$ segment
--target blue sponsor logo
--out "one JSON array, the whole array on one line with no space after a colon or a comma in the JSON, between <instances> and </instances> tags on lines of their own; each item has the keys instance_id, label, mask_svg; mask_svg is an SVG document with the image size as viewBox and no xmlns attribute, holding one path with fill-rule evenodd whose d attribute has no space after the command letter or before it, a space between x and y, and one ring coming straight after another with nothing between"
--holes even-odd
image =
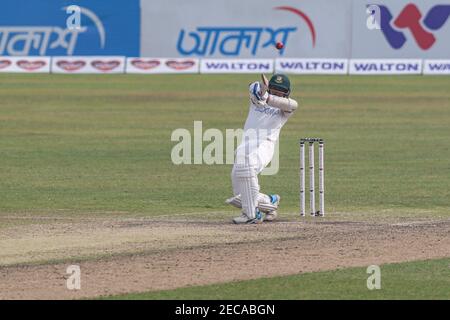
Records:
<instances>
[{"instance_id":1,"label":"blue sponsor logo","mask_svg":"<svg viewBox=\"0 0 450 320\"><path fill-rule=\"evenodd\" d=\"M276 46L276 42L282 42L285 46L277 52L282 56L292 34L298 31L297 26L290 26L275 28L268 26L239 26L233 27L211 26L201 26L189 32L182 28L179 33L176 47L179 54L183 56L195 56L202 57L213 56L219 54L223 56L239 56L244 53L251 56L256 56L262 50L271 46ZM314 25L308 15L298 9L292 7L282 6L273 8L273 9L293 14L300 18L307 27L311 35L312 45L314 48L316 41L316 34Z\"/></svg>"},{"instance_id":2,"label":"blue sponsor logo","mask_svg":"<svg viewBox=\"0 0 450 320\"><path fill-rule=\"evenodd\" d=\"M7 56L55 56L88 55L116 55L137 56L140 52L140 11L139 0L129 0L125 1L117 0L102 1L98 0L81 0L77 1L57 0L47 1L25 0L7 0L2 3L2 9L0 13L0 55ZM80 26L76 28L68 28L67 20L70 15L65 11L75 3L80 9Z\"/></svg>"},{"instance_id":3,"label":"blue sponsor logo","mask_svg":"<svg viewBox=\"0 0 450 320\"><path fill-rule=\"evenodd\" d=\"M207 27L202 27L190 33L186 37L186 32L183 28L180 32L177 43L177 49L180 54L186 56L196 55L197 56L211 56L219 53L225 56L236 56L240 55L243 49L248 50L253 56L256 55L259 48L265 48L269 46L275 46L277 39L286 44L288 40L290 33L294 32L298 29L294 27L289 27L276 29L257 27L237 27L233 28ZM282 56L284 49L279 51ZM260 39L266 39L263 41Z\"/></svg>"}]
</instances>

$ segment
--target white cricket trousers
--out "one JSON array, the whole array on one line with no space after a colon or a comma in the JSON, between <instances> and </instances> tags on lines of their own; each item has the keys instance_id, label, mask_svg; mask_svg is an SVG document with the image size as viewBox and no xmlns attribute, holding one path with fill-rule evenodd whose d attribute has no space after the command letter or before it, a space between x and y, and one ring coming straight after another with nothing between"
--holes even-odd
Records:
<instances>
[{"instance_id":1,"label":"white cricket trousers","mask_svg":"<svg viewBox=\"0 0 450 320\"><path fill-rule=\"evenodd\" d=\"M257 175L269 164L273 157L275 148L275 143L268 140L258 143L258 141L246 141L240 144L236 150L235 162L231 174L233 191L234 196L241 195L242 207L242 211L251 219L255 218L256 212L256 208L260 202L266 203L270 203L270 198L267 194L260 193L260 188Z\"/></svg>"}]
</instances>

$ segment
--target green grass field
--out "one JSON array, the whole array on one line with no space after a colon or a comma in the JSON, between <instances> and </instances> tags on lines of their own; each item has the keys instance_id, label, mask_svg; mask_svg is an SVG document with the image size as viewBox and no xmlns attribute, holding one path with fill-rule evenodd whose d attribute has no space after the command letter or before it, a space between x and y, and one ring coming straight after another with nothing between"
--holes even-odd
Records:
<instances>
[{"instance_id":1,"label":"green grass field","mask_svg":"<svg viewBox=\"0 0 450 320\"><path fill-rule=\"evenodd\" d=\"M0 74L0 218L36 214L53 217L154 217L163 215L216 214L221 219L229 222L231 209L223 203L231 194L230 165L173 165L170 156L175 142L170 141L173 130L183 127L193 133L193 121L203 121L203 130L214 128L221 130L242 128L248 109L248 83L258 79L257 75L22 75ZM419 217L450 218L450 77L398 76L383 77L333 76L291 76L292 97L300 101L300 108L282 130L280 141L280 169L277 175L259 177L263 192L282 194L283 200L281 214L292 218L298 213L298 141L300 137L319 136L326 140L325 157L326 210L329 214L352 219L376 219L380 217ZM448 260L387 265L382 290L371 292L364 287L366 276L364 269L352 269L177 290L133 295L128 298L244 298L251 295L257 298L305 299L316 298L448 298L448 264ZM28 222L19 220L5 220L0 229Z\"/></svg>"},{"instance_id":2,"label":"green grass field","mask_svg":"<svg viewBox=\"0 0 450 320\"><path fill-rule=\"evenodd\" d=\"M233 129L243 127L248 106L247 84L257 77L249 75L234 76L168 75L153 76L13 75L0 75L0 148L1 192L0 213L38 211L53 214L119 211L123 214L157 215L171 213L212 211L224 208L223 201L230 193L230 165L173 165L170 158L171 149L176 143L170 140L172 130L184 127L193 132L193 120L203 120L203 128ZM326 139L326 172L327 206L329 212L405 210L410 212L447 213L450 203L449 176L450 140L450 77L298 77L292 76L293 95L302 105L282 131L280 142L280 170L277 176L261 177L262 190L277 192L283 194L283 208L287 211L297 210L298 178L298 138L306 136L320 136Z\"/></svg>"},{"instance_id":3,"label":"green grass field","mask_svg":"<svg viewBox=\"0 0 450 320\"><path fill-rule=\"evenodd\" d=\"M224 299L239 300L282 300L329 299L336 300L359 299L405 299L409 300L418 299L427 299L450 300L450 259L442 259L394 264L380 265L381 279L381 288L368 290L367 285L367 279L371 274L366 273L367 268L350 268L324 272L307 273L291 276L268 278L214 285L182 288L181 289L105 297L103 299L125 299L174 300L179 299L186 300L220 300Z\"/></svg>"}]
</instances>

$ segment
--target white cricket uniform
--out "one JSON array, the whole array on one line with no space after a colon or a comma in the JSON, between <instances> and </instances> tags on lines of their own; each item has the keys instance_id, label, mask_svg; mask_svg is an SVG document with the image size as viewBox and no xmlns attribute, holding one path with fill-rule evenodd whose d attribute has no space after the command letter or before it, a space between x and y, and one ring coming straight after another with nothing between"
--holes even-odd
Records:
<instances>
[{"instance_id":1,"label":"white cricket uniform","mask_svg":"<svg viewBox=\"0 0 450 320\"><path fill-rule=\"evenodd\" d=\"M259 192L260 189L257 176L271 161L274 153L275 145L279 137L280 131L293 112L284 112L278 108L272 107L266 103L258 103L256 93L256 89L259 83L255 82L249 85L250 101L249 111L244 128L244 133L241 144L236 148L236 157L232 172L232 182L234 196L241 194L243 212L250 218L254 218L257 205L261 201L270 203L270 197Z\"/></svg>"}]
</instances>

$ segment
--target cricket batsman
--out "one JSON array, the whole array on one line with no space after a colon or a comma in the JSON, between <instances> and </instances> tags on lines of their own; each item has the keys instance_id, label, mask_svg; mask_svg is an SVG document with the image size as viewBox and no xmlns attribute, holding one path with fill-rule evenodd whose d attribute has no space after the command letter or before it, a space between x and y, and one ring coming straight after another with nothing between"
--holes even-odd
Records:
<instances>
[{"instance_id":1,"label":"cricket batsman","mask_svg":"<svg viewBox=\"0 0 450 320\"><path fill-rule=\"evenodd\" d=\"M277 209L280 202L280 195L268 195L260 192L260 187L258 181L258 174L271 162L281 129L297 108L299 103L289 97L291 92L289 77L283 74L274 74L269 81L262 74L262 82L252 82L249 87L250 101L249 112L245 123L243 136L241 144L237 148L235 154L235 160L231 175L233 192L234 196L226 200L228 204L242 209L242 214L232 220L236 224L253 224L265 221L273 221L277 216Z\"/></svg>"}]
</instances>

